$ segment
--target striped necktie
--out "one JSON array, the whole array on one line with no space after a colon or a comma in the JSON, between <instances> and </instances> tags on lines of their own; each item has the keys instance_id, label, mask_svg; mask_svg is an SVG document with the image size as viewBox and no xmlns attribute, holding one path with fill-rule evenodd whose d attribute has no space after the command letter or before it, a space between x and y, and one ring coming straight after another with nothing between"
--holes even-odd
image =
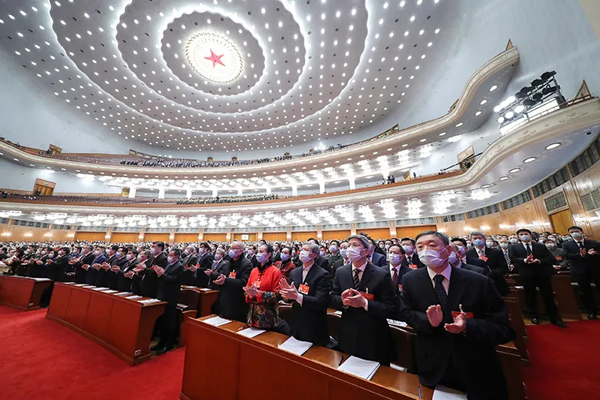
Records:
<instances>
[{"instance_id":1,"label":"striped necktie","mask_svg":"<svg viewBox=\"0 0 600 400\"><path fill-rule=\"evenodd\" d=\"M361 271L358 269L354 269L353 274L353 283L354 289L359 290L360 283L359 276Z\"/></svg>"}]
</instances>

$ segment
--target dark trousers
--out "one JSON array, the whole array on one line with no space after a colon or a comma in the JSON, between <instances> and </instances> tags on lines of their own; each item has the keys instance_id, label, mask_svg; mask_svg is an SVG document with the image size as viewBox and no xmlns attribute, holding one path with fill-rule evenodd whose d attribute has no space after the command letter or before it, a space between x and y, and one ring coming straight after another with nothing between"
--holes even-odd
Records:
<instances>
[{"instance_id":1,"label":"dark trousers","mask_svg":"<svg viewBox=\"0 0 600 400\"><path fill-rule=\"evenodd\" d=\"M583 304L586 309L589 313L595 314L597 313L597 309L592 293L591 283L594 282L600 294L600 267L595 268L588 268L585 274L575 274L574 276L579 288L579 293L582 299Z\"/></svg>"},{"instance_id":2,"label":"dark trousers","mask_svg":"<svg viewBox=\"0 0 600 400\"><path fill-rule=\"evenodd\" d=\"M451 358L450 362L441 381L438 383L444 386L467 393L468 400L508 400L508 391L505 378L500 369L498 369L500 375L494 376L486 376L483 381L468 375L460 365Z\"/></svg>"},{"instance_id":3,"label":"dark trousers","mask_svg":"<svg viewBox=\"0 0 600 400\"><path fill-rule=\"evenodd\" d=\"M551 321L555 321L559 319L558 311L555 302L551 282L551 275L547 275L537 274L539 275L527 276L522 277L525 298L527 307L531 312L533 317L539 318L537 306L536 286L540 289L540 293Z\"/></svg>"},{"instance_id":4,"label":"dark trousers","mask_svg":"<svg viewBox=\"0 0 600 400\"><path fill-rule=\"evenodd\" d=\"M158 331L159 339L159 343L166 347L171 348L175 345L177 322L177 318L176 303L168 304L167 305L163 314L157 319L156 324L156 330Z\"/></svg>"}]
</instances>

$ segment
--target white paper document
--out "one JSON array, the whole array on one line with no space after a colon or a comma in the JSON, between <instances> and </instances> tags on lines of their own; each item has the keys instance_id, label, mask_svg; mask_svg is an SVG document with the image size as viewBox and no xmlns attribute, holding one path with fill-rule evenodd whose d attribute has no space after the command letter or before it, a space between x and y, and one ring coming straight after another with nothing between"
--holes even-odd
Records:
<instances>
[{"instance_id":1,"label":"white paper document","mask_svg":"<svg viewBox=\"0 0 600 400\"><path fill-rule=\"evenodd\" d=\"M75 282L63 282L63 284L68 285L75 285Z\"/></svg>"},{"instance_id":2,"label":"white paper document","mask_svg":"<svg viewBox=\"0 0 600 400\"><path fill-rule=\"evenodd\" d=\"M138 295L135 295L131 296L125 297L126 299L135 300L142 298L143 297Z\"/></svg>"},{"instance_id":3,"label":"white paper document","mask_svg":"<svg viewBox=\"0 0 600 400\"><path fill-rule=\"evenodd\" d=\"M204 292L212 290L213 289L207 288L200 288L200 290Z\"/></svg>"},{"instance_id":4,"label":"white paper document","mask_svg":"<svg viewBox=\"0 0 600 400\"><path fill-rule=\"evenodd\" d=\"M292 336L287 340L283 343L278 346L279 348L298 355L301 356L312 346L312 342L301 341L296 339Z\"/></svg>"},{"instance_id":5,"label":"white paper document","mask_svg":"<svg viewBox=\"0 0 600 400\"><path fill-rule=\"evenodd\" d=\"M103 293L112 294L112 293L116 293L119 291L111 289L109 290L104 290Z\"/></svg>"},{"instance_id":6,"label":"white paper document","mask_svg":"<svg viewBox=\"0 0 600 400\"><path fill-rule=\"evenodd\" d=\"M85 284L75 284L75 286L79 287L83 287L87 285Z\"/></svg>"},{"instance_id":7,"label":"white paper document","mask_svg":"<svg viewBox=\"0 0 600 400\"><path fill-rule=\"evenodd\" d=\"M341 316L342 315L342 311L337 310L332 314L339 315Z\"/></svg>"},{"instance_id":8,"label":"white paper document","mask_svg":"<svg viewBox=\"0 0 600 400\"><path fill-rule=\"evenodd\" d=\"M87 288L87 289L96 287L92 285L85 285L81 287L83 288Z\"/></svg>"},{"instance_id":9,"label":"white paper document","mask_svg":"<svg viewBox=\"0 0 600 400\"><path fill-rule=\"evenodd\" d=\"M100 291L105 291L110 289L106 287L97 287L91 290Z\"/></svg>"},{"instance_id":10,"label":"white paper document","mask_svg":"<svg viewBox=\"0 0 600 400\"><path fill-rule=\"evenodd\" d=\"M134 293L130 292L118 292L113 294L116 296L122 296L131 295Z\"/></svg>"},{"instance_id":11,"label":"white paper document","mask_svg":"<svg viewBox=\"0 0 600 400\"><path fill-rule=\"evenodd\" d=\"M445 387L441 385L437 385L434 390L432 400L467 400L467 396L465 393L449 388Z\"/></svg>"},{"instance_id":12,"label":"white paper document","mask_svg":"<svg viewBox=\"0 0 600 400\"><path fill-rule=\"evenodd\" d=\"M203 322L213 326L220 326L228 323L232 321L231 320L225 319L218 316L210 318L209 318L202 321Z\"/></svg>"},{"instance_id":13,"label":"white paper document","mask_svg":"<svg viewBox=\"0 0 600 400\"><path fill-rule=\"evenodd\" d=\"M342 365L338 367L338 370L345 372L350 374L367 380L371 379L377 370L379 368L380 364L376 362L363 359L354 356L350 356Z\"/></svg>"},{"instance_id":14,"label":"white paper document","mask_svg":"<svg viewBox=\"0 0 600 400\"><path fill-rule=\"evenodd\" d=\"M34 280L37 281L50 281L50 279L48 278L29 278Z\"/></svg>"},{"instance_id":15,"label":"white paper document","mask_svg":"<svg viewBox=\"0 0 600 400\"><path fill-rule=\"evenodd\" d=\"M408 325L406 322L402 321L395 320L389 319L388 320L388 324L391 325L402 327L407 327Z\"/></svg>"},{"instance_id":16,"label":"white paper document","mask_svg":"<svg viewBox=\"0 0 600 400\"><path fill-rule=\"evenodd\" d=\"M139 300L140 303L145 304L150 304L159 302L162 300L156 299L148 299L144 300Z\"/></svg>"},{"instance_id":17,"label":"white paper document","mask_svg":"<svg viewBox=\"0 0 600 400\"><path fill-rule=\"evenodd\" d=\"M250 327L237 332L237 334L250 338L252 338L266 332L266 331L262 329L254 328Z\"/></svg>"}]
</instances>

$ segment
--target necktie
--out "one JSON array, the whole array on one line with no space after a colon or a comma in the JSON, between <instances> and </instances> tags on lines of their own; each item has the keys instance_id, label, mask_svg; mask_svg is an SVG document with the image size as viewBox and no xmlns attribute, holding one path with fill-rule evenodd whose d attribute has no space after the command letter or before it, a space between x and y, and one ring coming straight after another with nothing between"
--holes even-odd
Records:
<instances>
[{"instance_id":1,"label":"necktie","mask_svg":"<svg viewBox=\"0 0 600 400\"><path fill-rule=\"evenodd\" d=\"M577 242L578 245L580 249L584 248L583 245L583 243L581 242Z\"/></svg>"},{"instance_id":2,"label":"necktie","mask_svg":"<svg viewBox=\"0 0 600 400\"><path fill-rule=\"evenodd\" d=\"M443 313L446 314L447 312L448 305L447 304L447 294L444 288L442 283L444 279L444 275L438 274L434 276L434 280L435 284L434 289L440 305L441 305Z\"/></svg>"},{"instance_id":3,"label":"necktie","mask_svg":"<svg viewBox=\"0 0 600 400\"><path fill-rule=\"evenodd\" d=\"M503 251L506 262L509 269L510 270L512 271L510 258L509 256L509 252L507 251Z\"/></svg>"},{"instance_id":4,"label":"necktie","mask_svg":"<svg viewBox=\"0 0 600 400\"><path fill-rule=\"evenodd\" d=\"M359 290L360 281L359 278L360 270L358 269L354 269L353 279L353 283L354 289Z\"/></svg>"},{"instance_id":5,"label":"necktie","mask_svg":"<svg viewBox=\"0 0 600 400\"><path fill-rule=\"evenodd\" d=\"M395 288L398 284L398 272L396 268L394 266L393 271L393 282Z\"/></svg>"},{"instance_id":6,"label":"necktie","mask_svg":"<svg viewBox=\"0 0 600 400\"><path fill-rule=\"evenodd\" d=\"M409 265L412 264L412 256L407 256L407 260Z\"/></svg>"},{"instance_id":7,"label":"necktie","mask_svg":"<svg viewBox=\"0 0 600 400\"><path fill-rule=\"evenodd\" d=\"M528 256L532 254L532 252L529 244L526 244L526 251Z\"/></svg>"}]
</instances>

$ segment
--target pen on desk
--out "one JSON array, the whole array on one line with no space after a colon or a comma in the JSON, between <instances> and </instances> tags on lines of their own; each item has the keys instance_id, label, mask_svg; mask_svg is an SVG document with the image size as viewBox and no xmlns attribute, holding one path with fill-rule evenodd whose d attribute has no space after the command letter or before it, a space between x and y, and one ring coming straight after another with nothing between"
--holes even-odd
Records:
<instances>
[{"instance_id":1,"label":"pen on desk","mask_svg":"<svg viewBox=\"0 0 600 400\"><path fill-rule=\"evenodd\" d=\"M422 392L420 384L418 387L418 391L419 399L422 399Z\"/></svg>"},{"instance_id":2,"label":"pen on desk","mask_svg":"<svg viewBox=\"0 0 600 400\"><path fill-rule=\"evenodd\" d=\"M344 359L344 357L342 356L338 364L339 367L342 363Z\"/></svg>"}]
</instances>

